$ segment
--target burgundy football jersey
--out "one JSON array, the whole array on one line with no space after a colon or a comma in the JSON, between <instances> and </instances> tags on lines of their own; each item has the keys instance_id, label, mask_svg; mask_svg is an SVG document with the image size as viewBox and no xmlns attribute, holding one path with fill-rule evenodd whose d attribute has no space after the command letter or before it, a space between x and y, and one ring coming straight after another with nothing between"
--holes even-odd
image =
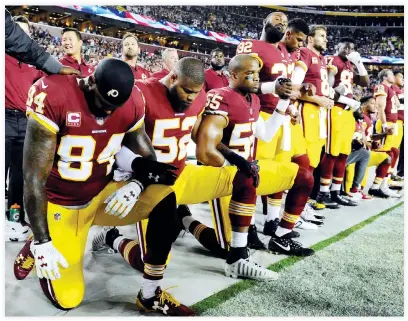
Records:
<instances>
[{"instance_id":1,"label":"burgundy football jersey","mask_svg":"<svg viewBox=\"0 0 408 321\"><path fill-rule=\"evenodd\" d=\"M316 95L329 97L330 91L330 86L328 80L328 76L326 62L325 58L321 55L318 55L307 48L303 47L304 48L300 48L300 54L299 59L296 63L296 66L301 66L306 72L304 83L309 83L313 84L316 88Z\"/></svg>"},{"instance_id":2,"label":"burgundy football jersey","mask_svg":"<svg viewBox=\"0 0 408 321\"><path fill-rule=\"evenodd\" d=\"M327 69L331 69L335 71L335 77L334 88L340 85L344 85L346 89L345 96L353 100L353 76L354 78L353 72L354 68L352 63L348 60L344 61L338 56L326 56L327 65ZM348 105L339 103L335 105L344 108Z\"/></svg>"},{"instance_id":3,"label":"burgundy football jersey","mask_svg":"<svg viewBox=\"0 0 408 321\"><path fill-rule=\"evenodd\" d=\"M229 85L229 81L227 76L222 72L219 74L214 70L211 68L205 71L205 79L204 90L207 92L211 90L212 89L221 88Z\"/></svg>"},{"instance_id":4,"label":"burgundy football jersey","mask_svg":"<svg viewBox=\"0 0 408 321\"><path fill-rule=\"evenodd\" d=\"M59 60L63 65L68 66L80 71L82 75L82 77L86 77L94 73L95 69L95 67L90 64L86 63L83 57L81 57L81 63L77 63L79 62L71 56L67 55L65 55Z\"/></svg>"},{"instance_id":5,"label":"burgundy football jersey","mask_svg":"<svg viewBox=\"0 0 408 321\"><path fill-rule=\"evenodd\" d=\"M134 77L135 81L139 79L143 79L142 80L146 79L150 77L150 72L148 71L144 68L140 66L136 65L136 67L134 67L130 66L132 70Z\"/></svg>"},{"instance_id":6,"label":"burgundy football jersey","mask_svg":"<svg viewBox=\"0 0 408 321\"><path fill-rule=\"evenodd\" d=\"M168 75L169 73L170 72L166 69L162 69L164 70L150 74L152 75L150 76L160 80L161 79Z\"/></svg>"},{"instance_id":7,"label":"burgundy football jersey","mask_svg":"<svg viewBox=\"0 0 408 321\"><path fill-rule=\"evenodd\" d=\"M242 40L240 44L238 45L236 53L239 54L247 54L256 53L263 62L263 67L260 72L260 82L270 82L276 80L278 77L283 76L290 78L295 66L291 54L289 54L285 46L280 42L277 48L273 45L264 41L258 40ZM261 111L263 111L272 114L276 107L279 100L278 95L272 94L261 94L259 95L261 106Z\"/></svg>"},{"instance_id":8,"label":"burgundy football jersey","mask_svg":"<svg viewBox=\"0 0 408 321\"><path fill-rule=\"evenodd\" d=\"M27 107L30 115L46 128L57 134L57 140L56 153L52 170L46 185L47 196L49 201L56 204L68 206L76 206L85 205L101 192L112 179L112 167L115 161L114 156L121 148L122 140L126 133L136 130L143 124L144 114L144 100L139 90L135 86L128 101L106 118L96 118L90 111L82 90L78 86L78 79L74 76L53 75L42 78L35 83L30 91Z\"/></svg>"},{"instance_id":9,"label":"burgundy football jersey","mask_svg":"<svg viewBox=\"0 0 408 321\"><path fill-rule=\"evenodd\" d=\"M368 142L372 140L373 130L373 125L371 120L369 116L365 114L364 115L364 119L362 123L362 127L365 133Z\"/></svg>"},{"instance_id":10,"label":"burgundy football jersey","mask_svg":"<svg viewBox=\"0 0 408 321\"><path fill-rule=\"evenodd\" d=\"M404 99L404 88L400 88L400 87L394 84L390 87L393 89L397 96L399 100ZM400 103L400 107L398 109L398 120L404 121L404 104L402 103Z\"/></svg>"},{"instance_id":11,"label":"burgundy football jersey","mask_svg":"<svg viewBox=\"0 0 408 321\"><path fill-rule=\"evenodd\" d=\"M228 123L223 132L222 143L235 152L249 161L255 160L254 147L256 123L258 119L261 106L259 97L255 94L251 93L245 96L238 91L229 87L225 87L212 90L207 93L207 97L206 114L216 114L224 116L227 119Z\"/></svg>"},{"instance_id":12,"label":"burgundy football jersey","mask_svg":"<svg viewBox=\"0 0 408 321\"><path fill-rule=\"evenodd\" d=\"M18 110L24 112L26 111L26 104L28 96L28 91L35 81L45 75L42 71L38 70L33 66L20 62L16 59L6 54L5 57L5 108L8 109Z\"/></svg>"},{"instance_id":13,"label":"burgundy football jersey","mask_svg":"<svg viewBox=\"0 0 408 321\"><path fill-rule=\"evenodd\" d=\"M385 96L386 98L386 104L385 111L386 121L389 122L393 122L395 123L398 118L398 106L397 104L398 98L394 91L390 87L383 83L380 84L375 86L374 91L374 97L381 96Z\"/></svg>"},{"instance_id":14,"label":"burgundy football jersey","mask_svg":"<svg viewBox=\"0 0 408 321\"><path fill-rule=\"evenodd\" d=\"M199 94L187 110L181 113L174 111L168 97L168 88L155 78L148 78L150 79L136 81L136 85L142 92L146 100L145 125L146 132L151 140L157 156L158 161L176 166L179 174L184 168L187 155L187 146L191 140L192 130L199 115L203 112L206 102L206 96L203 89Z\"/></svg>"}]
</instances>

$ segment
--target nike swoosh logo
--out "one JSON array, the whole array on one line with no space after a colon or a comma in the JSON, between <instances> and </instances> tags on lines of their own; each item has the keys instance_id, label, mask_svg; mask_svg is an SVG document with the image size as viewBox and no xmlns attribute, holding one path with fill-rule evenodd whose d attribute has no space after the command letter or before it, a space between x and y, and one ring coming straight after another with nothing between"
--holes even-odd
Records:
<instances>
[{"instance_id":1,"label":"nike swoosh logo","mask_svg":"<svg viewBox=\"0 0 408 321\"><path fill-rule=\"evenodd\" d=\"M43 81L41 79L42 86L45 90L48 86L49 85L45 85Z\"/></svg>"},{"instance_id":2,"label":"nike swoosh logo","mask_svg":"<svg viewBox=\"0 0 408 321\"><path fill-rule=\"evenodd\" d=\"M287 246L286 247L275 241L273 242L276 244L281 248L287 251L290 251L290 246L289 245Z\"/></svg>"}]
</instances>

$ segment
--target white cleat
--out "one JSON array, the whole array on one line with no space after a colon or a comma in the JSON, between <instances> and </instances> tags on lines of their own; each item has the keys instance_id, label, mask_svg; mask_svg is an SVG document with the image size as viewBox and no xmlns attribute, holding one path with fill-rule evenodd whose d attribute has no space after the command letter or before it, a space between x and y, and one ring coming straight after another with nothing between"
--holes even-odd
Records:
<instances>
[{"instance_id":1,"label":"white cleat","mask_svg":"<svg viewBox=\"0 0 408 321\"><path fill-rule=\"evenodd\" d=\"M95 251L100 251L109 247L106 243L106 233L114 227L102 227L101 231L95 235L92 241L92 250Z\"/></svg>"},{"instance_id":2,"label":"white cleat","mask_svg":"<svg viewBox=\"0 0 408 321\"><path fill-rule=\"evenodd\" d=\"M315 224L316 225L321 225L324 223L322 219L318 218L315 216L315 212L309 204L306 204L305 208L304 209L301 214L301 218L302 217L304 221Z\"/></svg>"},{"instance_id":3,"label":"white cleat","mask_svg":"<svg viewBox=\"0 0 408 321\"><path fill-rule=\"evenodd\" d=\"M30 227L26 226L24 226L19 222L13 222L6 220L5 233L5 241L7 242L14 241L14 242L18 241L23 242L27 241L27 240L32 233Z\"/></svg>"},{"instance_id":4,"label":"white cleat","mask_svg":"<svg viewBox=\"0 0 408 321\"><path fill-rule=\"evenodd\" d=\"M390 189L389 188L388 186L384 186L380 188L383 193L390 197L394 198L398 198L402 197L402 195L395 191Z\"/></svg>"},{"instance_id":5,"label":"white cleat","mask_svg":"<svg viewBox=\"0 0 408 321\"><path fill-rule=\"evenodd\" d=\"M296 228L307 230L316 230L318 229L318 225L315 224L307 221L301 216L300 216L299 220L296 222L295 227Z\"/></svg>"},{"instance_id":6,"label":"white cleat","mask_svg":"<svg viewBox=\"0 0 408 321\"><path fill-rule=\"evenodd\" d=\"M353 201L361 201L363 198L363 196L361 192L360 191L353 193L354 192L349 192L347 196L349 196L347 197Z\"/></svg>"},{"instance_id":7,"label":"white cleat","mask_svg":"<svg viewBox=\"0 0 408 321\"><path fill-rule=\"evenodd\" d=\"M227 277L237 278L239 277L252 279L260 281L267 281L278 280L279 274L273 271L269 270L250 260L250 256L246 259L240 259L234 263L230 264L225 263L225 268L224 266L225 273Z\"/></svg>"}]
</instances>

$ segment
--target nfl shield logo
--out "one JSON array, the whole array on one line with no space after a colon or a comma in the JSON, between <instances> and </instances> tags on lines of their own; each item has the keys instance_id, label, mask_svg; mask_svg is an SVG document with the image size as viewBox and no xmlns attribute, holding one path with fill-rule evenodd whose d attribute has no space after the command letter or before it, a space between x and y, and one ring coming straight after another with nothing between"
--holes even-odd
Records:
<instances>
[{"instance_id":1,"label":"nfl shield logo","mask_svg":"<svg viewBox=\"0 0 408 321\"><path fill-rule=\"evenodd\" d=\"M57 221L61 220L61 214L59 213L55 213L54 215L54 219Z\"/></svg>"}]
</instances>

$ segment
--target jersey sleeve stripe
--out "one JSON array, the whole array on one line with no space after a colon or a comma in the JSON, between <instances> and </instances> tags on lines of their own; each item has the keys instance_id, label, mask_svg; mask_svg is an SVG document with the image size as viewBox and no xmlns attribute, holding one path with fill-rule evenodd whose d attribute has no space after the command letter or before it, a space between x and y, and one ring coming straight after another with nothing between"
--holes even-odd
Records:
<instances>
[{"instance_id":1,"label":"jersey sleeve stripe","mask_svg":"<svg viewBox=\"0 0 408 321\"><path fill-rule=\"evenodd\" d=\"M214 110L205 110L204 115L216 115L224 117L226 121L226 124L224 128L228 126L229 122L228 113L226 111Z\"/></svg>"},{"instance_id":2,"label":"jersey sleeve stripe","mask_svg":"<svg viewBox=\"0 0 408 321\"><path fill-rule=\"evenodd\" d=\"M336 66L332 65L327 65L327 69L330 69L334 70L337 75L338 72L338 68Z\"/></svg>"},{"instance_id":3,"label":"jersey sleeve stripe","mask_svg":"<svg viewBox=\"0 0 408 321\"><path fill-rule=\"evenodd\" d=\"M138 129L142 126L144 122L144 117L146 116L143 116L138 122L129 129L126 133L129 133L134 131Z\"/></svg>"},{"instance_id":4,"label":"jersey sleeve stripe","mask_svg":"<svg viewBox=\"0 0 408 321\"><path fill-rule=\"evenodd\" d=\"M30 112L29 116L30 116L50 131L55 134L57 134L59 131L59 126L54 123L54 122L50 120L46 117L42 115L38 114L34 112Z\"/></svg>"},{"instance_id":5,"label":"jersey sleeve stripe","mask_svg":"<svg viewBox=\"0 0 408 321\"><path fill-rule=\"evenodd\" d=\"M379 92L381 93L374 93L374 97L381 96L386 96L388 95L384 92Z\"/></svg>"},{"instance_id":6,"label":"jersey sleeve stripe","mask_svg":"<svg viewBox=\"0 0 408 321\"><path fill-rule=\"evenodd\" d=\"M307 72L308 68L306 64L302 61L298 60L296 63L296 66L300 66L301 67Z\"/></svg>"}]
</instances>

